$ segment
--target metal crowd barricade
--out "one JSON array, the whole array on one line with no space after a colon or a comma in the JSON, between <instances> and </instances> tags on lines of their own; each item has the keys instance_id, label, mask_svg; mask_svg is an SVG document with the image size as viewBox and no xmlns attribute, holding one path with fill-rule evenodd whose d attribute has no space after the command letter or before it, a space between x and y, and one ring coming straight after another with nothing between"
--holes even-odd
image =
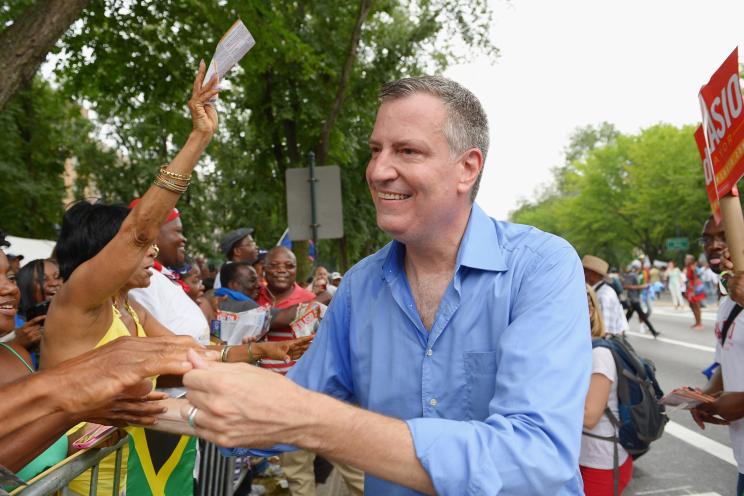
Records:
<instances>
[{"instance_id":1,"label":"metal crowd barricade","mask_svg":"<svg viewBox=\"0 0 744 496\"><path fill-rule=\"evenodd\" d=\"M241 463L234 457L225 457L220 454L215 444L199 440L199 444L201 460L199 466L199 478L197 496L232 496L248 474L251 465Z\"/></svg>"},{"instance_id":2,"label":"metal crowd barricade","mask_svg":"<svg viewBox=\"0 0 744 496\"><path fill-rule=\"evenodd\" d=\"M99 462L112 453L116 452L115 465L115 472L112 496L117 496L120 492L122 461L122 448L128 444L128 436L125 436L112 446L103 448L93 448L81 451L35 477L25 486L20 487L11 492L11 496L46 496L62 490L74 479L87 470L92 469L89 495L95 496L97 490Z\"/></svg>"},{"instance_id":3,"label":"metal crowd barricade","mask_svg":"<svg viewBox=\"0 0 744 496\"><path fill-rule=\"evenodd\" d=\"M43 472L30 481L28 485L17 488L10 492L10 496L47 496L61 490L63 495L69 494L64 488L73 480L87 470L92 470L89 496L95 496L97 491L99 462L112 453L116 453L112 496L118 496L121 492L122 449L129 443L129 437L125 436L112 446L103 448L92 448L81 451ZM234 457L225 458L220 454L216 445L199 440L201 456L197 496L232 496L248 474L251 466L247 463L242 463Z\"/></svg>"}]
</instances>

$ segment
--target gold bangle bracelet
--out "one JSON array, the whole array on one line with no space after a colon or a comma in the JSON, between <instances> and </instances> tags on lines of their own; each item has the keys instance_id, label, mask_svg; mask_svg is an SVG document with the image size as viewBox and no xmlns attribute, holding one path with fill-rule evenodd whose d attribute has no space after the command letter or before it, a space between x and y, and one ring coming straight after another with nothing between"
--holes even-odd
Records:
<instances>
[{"instance_id":1,"label":"gold bangle bracelet","mask_svg":"<svg viewBox=\"0 0 744 496\"><path fill-rule=\"evenodd\" d=\"M155 180L153 184L163 189L179 194L181 194L185 192L185 190L181 188L177 188L169 185L161 181L160 181Z\"/></svg>"},{"instance_id":2,"label":"gold bangle bracelet","mask_svg":"<svg viewBox=\"0 0 744 496\"><path fill-rule=\"evenodd\" d=\"M156 177L152 184L162 188L175 193L181 194L187 191L188 185L183 186L172 182L162 178L163 177Z\"/></svg>"},{"instance_id":3,"label":"gold bangle bracelet","mask_svg":"<svg viewBox=\"0 0 744 496\"><path fill-rule=\"evenodd\" d=\"M174 178L165 173L166 171L161 170L157 177L165 181L171 182L178 185L186 187L190 184L191 180L187 178L188 179L178 178Z\"/></svg>"},{"instance_id":4,"label":"gold bangle bracelet","mask_svg":"<svg viewBox=\"0 0 744 496\"><path fill-rule=\"evenodd\" d=\"M252 364L256 362L255 356L253 355L252 350L252 346L253 342L249 342L248 345L247 351L248 351L247 363Z\"/></svg>"},{"instance_id":5,"label":"gold bangle bracelet","mask_svg":"<svg viewBox=\"0 0 744 496\"><path fill-rule=\"evenodd\" d=\"M170 171L166 169L167 165L160 168L160 174L170 177L170 178L187 182L191 180L191 173L187 176L182 174Z\"/></svg>"}]
</instances>

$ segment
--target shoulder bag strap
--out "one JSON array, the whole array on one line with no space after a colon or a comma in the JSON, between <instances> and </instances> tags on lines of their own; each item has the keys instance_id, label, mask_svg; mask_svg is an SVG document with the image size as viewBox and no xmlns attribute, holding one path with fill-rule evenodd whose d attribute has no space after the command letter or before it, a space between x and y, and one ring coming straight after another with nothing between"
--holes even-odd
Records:
<instances>
[{"instance_id":1,"label":"shoulder bag strap","mask_svg":"<svg viewBox=\"0 0 744 496\"><path fill-rule=\"evenodd\" d=\"M721 330L721 346L723 347L729 330L731 326L741 311L742 311L743 307L738 304L736 304L729 314L727 320L725 321Z\"/></svg>"}]
</instances>

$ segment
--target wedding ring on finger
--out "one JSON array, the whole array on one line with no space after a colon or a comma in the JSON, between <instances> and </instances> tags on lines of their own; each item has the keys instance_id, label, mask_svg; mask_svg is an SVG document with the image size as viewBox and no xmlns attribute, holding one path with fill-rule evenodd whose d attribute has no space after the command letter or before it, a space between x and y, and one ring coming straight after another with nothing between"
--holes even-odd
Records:
<instances>
[{"instance_id":1,"label":"wedding ring on finger","mask_svg":"<svg viewBox=\"0 0 744 496\"><path fill-rule=\"evenodd\" d=\"M198 411L198 407L192 406L189 411L188 413L187 420L188 425L193 429L196 429L195 422L195 418Z\"/></svg>"}]
</instances>

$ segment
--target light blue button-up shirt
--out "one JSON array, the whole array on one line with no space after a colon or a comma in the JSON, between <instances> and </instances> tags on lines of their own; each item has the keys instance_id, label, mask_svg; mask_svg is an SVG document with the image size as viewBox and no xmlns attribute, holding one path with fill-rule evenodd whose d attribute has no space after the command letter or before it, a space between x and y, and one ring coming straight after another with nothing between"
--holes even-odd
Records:
<instances>
[{"instance_id":1,"label":"light blue button-up shirt","mask_svg":"<svg viewBox=\"0 0 744 496\"><path fill-rule=\"evenodd\" d=\"M394 241L353 267L344 278L309 350L288 375L300 385L380 413L407 421L417 456L440 495L582 495L582 486L578 465L584 406L591 370L591 347L586 292L581 264L574 249L564 240L531 227L492 220L475 204L456 258L455 274L444 294L430 332L422 325L404 270L405 245ZM371 495L409 495L416 491L367 475L364 492Z\"/></svg>"}]
</instances>

